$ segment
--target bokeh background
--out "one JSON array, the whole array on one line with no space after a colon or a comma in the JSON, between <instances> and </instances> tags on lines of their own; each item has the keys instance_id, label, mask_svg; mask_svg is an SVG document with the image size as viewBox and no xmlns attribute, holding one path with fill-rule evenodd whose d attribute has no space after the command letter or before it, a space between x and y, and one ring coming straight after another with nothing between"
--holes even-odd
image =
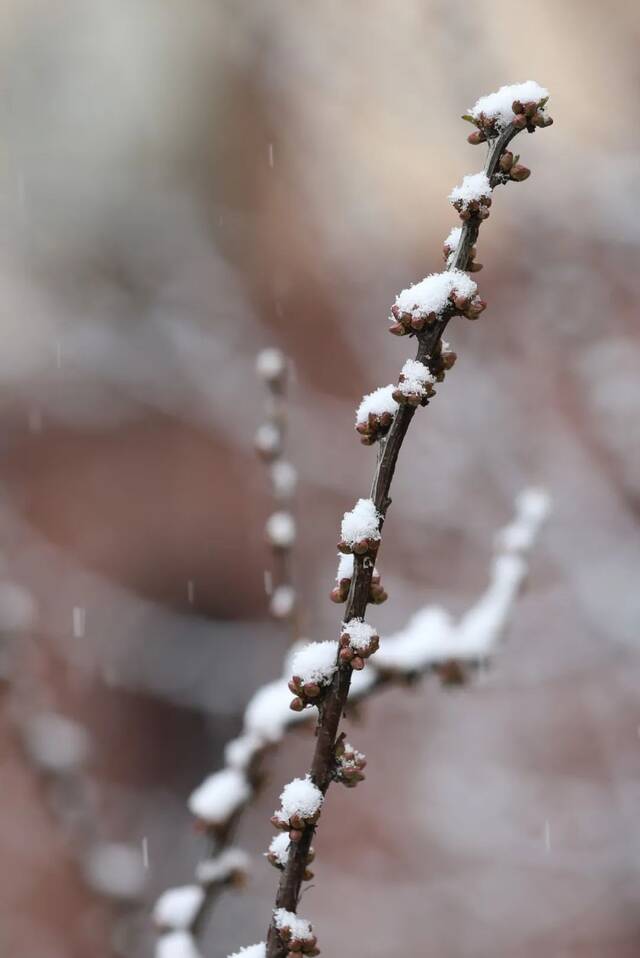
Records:
<instances>
[{"instance_id":1,"label":"bokeh background","mask_svg":"<svg viewBox=\"0 0 640 958\"><path fill-rule=\"evenodd\" d=\"M417 418L399 465L381 564L391 600L371 617L385 634L430 600L460 613L486 584L494 530L509 519L515 494L530 482L546 486L555 501L505 648L489 673L456 694L430 682L367 702L355 735L369 759L368 781L355 792L332 790L318 839L317 880L302 901L325 954L364 956L626 958L640 951L640 659L640 498L639 175L636 112L640 7L626 2L405 0L401 3L181 0L3 0L1 7L0 175L2 611L10 681L2 693L3 811L0 821L0 942L12 958L110 956L116 945L132 958L151 955L154 939L144 910L167 885L189 881L202 847L183 803L205 773L216 768L254 688L278 674L288 636L268 618L263 575L271 560L262 535L271 506L265 474L251 446L265 400L253 366L258 349L276 344L292 358L290 455L300 472L296 577L309 638L334 637L338 611L326 599L334 577L337 519L369 486L375 452L359 445L351 426L360 395L395 378L408 344L386 335L388 307L399 290L441 266L441 243L456 219L445 197L462 176L481 167L484 148L468 146L460 115L482 94L532 77L550 89L554 127L517 141L532 178L499 193L480 241L480 292L490 305L478 323L455 322L448 335L460 359L428 410ZM20 708L54 709L82 723L92 738L89 786L101 833L148 853L145 897L124 947L111 910L86 886L69 836L21 745L11 710L20 689ZM238 836L257 862L246 892L226 895L211 918L203 953L217 958L263 937L278 876L261 858L281 784L306 768L312 739L301 729L270 759L270 775Z\"/></svg>"}]
</instances>

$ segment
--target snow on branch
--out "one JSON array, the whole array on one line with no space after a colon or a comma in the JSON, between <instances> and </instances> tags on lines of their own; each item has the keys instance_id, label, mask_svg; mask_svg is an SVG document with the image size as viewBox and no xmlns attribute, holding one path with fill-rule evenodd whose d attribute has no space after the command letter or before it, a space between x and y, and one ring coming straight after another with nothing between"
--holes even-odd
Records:
<instances>
[{"instance_id":1,"label":"snow on branch","mask_svg":"<svg viewBox=\"0 0 640 958\"><path fill-rule=\"evenodd\" d=\"M446 368L441 358L441 337L452 317L461 315L476 320L487 305L477 294L476 284L467 274L471 261L470 251L475 245L491 199L485 189L527 177L528 173L513 174L518 158L506 155L507 146L522 129L533 131L550 123L544 112L546 96L537 99L538 89L533 91L534 101L522 103L516 98L532 92L517 90L511 104L513 116L504 126L502 115L489 104L489 116L480 109L477 117L467 117L478 127L471 142L491 141L482 176L462 184L462 193L453 201L462 203L463 224L456 249L448 256L444 273L434 274L399 294L392 308L391 333L417 337L418 346L414 360L425 365L437 379ZM366 507L376 524L361 523L356 510L344 516L338 548L343 552L354 554L353 569L343 621L364 620L369 599L375 559L380 543L382 527L391 501L390 490L399 454L416 410L412 403L401 403L387 432L379 439L377 460L369 500L359 499L358 507ZM319 708L316 740L308 775L324 795L335 777L339 728L354 672L352 662L340 662ZM315 821L304 825L301 836L290 847L287 862L282 872L276 897L275 908L295 912L306 870L307 856L316 828ZM267 958L283 958L288 949L280 936L276 921L272 918L267 937ZM504 573L500 579L502 596L508 592Z\"/></svg>"},{"instance_id":2,"label":"snow on branch","mask_svg":"<svg viewBox=\"0 0 640 958\"><path fill-rule=\"evenodd\" d=\"M444 608L429 605L415 613L401 630L384 638L366 670L354 673L348 702L363 701L390 683L402 682L433 671L446 682L452 674L451 662L458 662L466 670L481 663L486 664L498 649L528 571L528 560L550 508L549 496L543 489L525 489L516 499L514 519L495 535L496 547L489 588L457 623ZM241 812L255 794L256 770L271 748L282 740L287 730L315 713L291 711L287 677L306 660L300 657L310 645L291 649L284 662L283 677L256 690L245 711L243 733L225 746L225 768L204 780L229 783L221 792L217 785L210 794L224 796L229 821L224 822L216 801L213 810L218 831ZM249 856L239 849L228 848L197 865L194 884L171 889L161 895L154 908L154 920L162 934L163 949L187 947L185 933L191 934L212 897L227 885L240 885L252 865ZM279 872L285 868L290 850L290 831L318 815L324 796L307 777L288 784L282 792L280 807L274 815L277 832L264 855ZM351 788L364 779L365 756L343 740L336 745L335 780ZM366 622L355 619L343 624L339 648L344 649L342 635L348 635L348 645L362 652L376 647L377 631ZM310 880L314 852L311 846L305 856L304 880ZM342 574L352 573L353 555L341 555ZM338 642L310 644L333 646L328 660L334 673ZM239 788L244 797L242 806L230 800ZM167 934L182 931L183 937L172 937L167 945ZM171 951L156 951L156 958L162 958ZM206 813L211 816L211 805L206 801Z\"/></svg>"}]
</instances>

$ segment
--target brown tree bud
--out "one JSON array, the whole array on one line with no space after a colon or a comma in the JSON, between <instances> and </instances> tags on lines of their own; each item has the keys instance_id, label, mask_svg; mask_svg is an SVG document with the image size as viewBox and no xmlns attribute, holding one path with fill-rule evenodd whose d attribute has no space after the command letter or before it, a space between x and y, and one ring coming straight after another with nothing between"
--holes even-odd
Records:
<instances>
[{"instance_id":1,"label":"brown tree bud","mask_svg":"<svg viewBox=\"0 0 640 958\"><path fill-rule=\"evenodd\" d=\"M486 137L485 133L481 130L476 130L468 135L467 140L470 144L474 145L478 145L486 141Z\"/></svg>"},{"instance_id":2,"label":"brown tree bud","mask_svg":"<svg viewBox=\"0 0 640 958\"><path fill-rule=\"evenodd\" d=\"M398 336L403 336L407 334L407 331L402 324L396 322L389 325L388 331L392 334Z\"/></svg>"},{"instance_id":3,"label":"brown tree bud","mask_svg":"<svg viewBox=\"0 0 640 958\"><path fill-rule=\"evenodd\" d=\"M520 164L516 164L511 168L510 173L510 178L513 180L518 182L526 180L530 175L530 169Z\"/></svg>"}]
</instances>

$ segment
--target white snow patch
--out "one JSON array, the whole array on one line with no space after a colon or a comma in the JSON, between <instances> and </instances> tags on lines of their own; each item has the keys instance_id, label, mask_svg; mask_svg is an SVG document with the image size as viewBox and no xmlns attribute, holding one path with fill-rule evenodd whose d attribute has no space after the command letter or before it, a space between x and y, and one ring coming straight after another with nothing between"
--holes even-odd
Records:
<instances>
[{"instance_id":1,"label":"white snow patch","mask_svg":"<svg viewBox=\"0 0 640 958\"><path fill-rule=\"evenodd\" d=\"M462 228L458 226L452 229L445 240L443 245L448 247L452 253L458 248L461 236Z\"/></svg>"},{"instance_id":2,"label":"white snow patch","mask_svg":"<svg viewBox=\"0 0 640 958\"><path fill-rule=\"evenodd\" d=\"M248 872L251 862L249 855L240 848L229 848L222 851L218 856L200 862L196 867L196 879L203 885L213 884L226 881L232 874Z\"/></svg>"},{"instance_id":3,"label":"white snow patch","mask_svg":"<svg viewBox=\"0 0 640 958\"><path fill-rule=\"evenodd\" d=\"M360 404L356 413L356 424L366 423L370 414L376 416L380 416L386 413L394 415L398 408L398 403L393 398L392 394L395 388L393 384L386 386L380 387L369 394L365 395Z\"/></svg>"},{"instance_id":4,"label":"white snow patch","mask_svg":"<svg viewBox=\"0 0 640 958\"><path fill-rule=\"evenodd\" d=\"M473 201L477 201L490 196L492 191L489 180L484 171L474 174L465 175L461 184L453 189L448 197L451 202L462 201L465 208Z\"/></svg>"},{"instance_id":5,"label":"white snow patch","mask_svg":"<svg viewBox=\"0 0 640 958\"><path fill-rule=\"evenodd\" d=\"M307 718L304 712L294 712L290 709L291 693L288 687L286 678L280 678L259 688L248 703L244 716L244 725L246 730L263 737L267 741L274 743L280 740L286 727Z\"/></svg>"},{"instance_id":6,"label":"white snow patch","mask_svg":"<svg viewBox=\"0 0 640 958\"><path fill-rule=\"evenodd\" d=\"M160 928L169 928L175 930L188 930L192 925L199 910L204 902L205 896L204 889L199 885L187 885L168 889L157 899L153 911L153 919Z\"/></svg>"},{"instance_id":7,"label":"white snow patch","mask_svg":"<svg viewBox=\"0 0 640 958\"><path fill-rule=\"evenodd\" d=\"M251 793L249 784L243 772L233 768L227 768L210 775L191 795L188 800L188 806L193 815L211 825L222 824L241 806L249 799Z\"/></svg>"},{"instance_id":8,"label":"white snow patch","mask_svg":"<svg viewBox=\"0 0 640 958\"><path fill-rule=\"evenodd\" d=\"M279 460L271 465L271 477L276 497L283 499L290 498L294 493L296 488L298 477L296 469L290 462L283 460Z\"/></svg>"},{"instance_id":9,"label":"white snow patch","mask_svg":"<svg viewBox=\"0 0 640 958\"><path fill-rule=\"evenodd\" d=\"M313 933L310 923L304 919L300 918L294 913L288 911L285 909L281 908L274 911L274 921L275 925L278 930L289 930L292 938L302 941L308 940L313 937Z\"/></svg>"},{"instance_id":10,"label":"white snow patch","mask_svg":"<svg viewBox=\"0 0 640 958\"><path fill-rule=\"evenodd\" d=\"M278 451L281 441L281 437L280 430L272 423L264 423L257 429L254 440L255 446L260 452L267 453L274 453Z\"/></svg>"},{"instance_id":11,"label":"white snow patch","mask_svg":"<svg viewBox=\"0 0 640 958\"><path fill-rule=\"evenodd\" d=\"M272 514L267 521L266 528L266 534L269 541L272 545L281 548L288 548L292 546L295 541L296 535L296 525L293 517L289 512L280 511Z\"/></svg>"},{"instance_id":12,"label":"white snow patch","mask_svg":"<svg viewBox=\"0 0 640 958\"><path fill-rule=\"evenodd\" d=\"M425 385L436 383L435 377L431 373L426 365L413 359L408 359L405 363L401 371L404 380L398 384L395 388L405 395L422 395L426 394Z\"/></svg>"},{"instance_id":13,"label":"white snow patch","mask_svg":"<svg viewBox=\"0 0 640 958\"><path fill-rule=\"evenodd\" d=\"M318 643L310 643L298 651L293 657L291 665L292 675L299 677L303 684L315 682L320 685L328 684L337 668L338 643L332 639Z\"/></svg>"},{"instance_id":14,"label":"white snow patch","mask_svg":"<svg viewBox=\"0 0 640 958\"><path fill-rule=\"evenodd\" d=\"M25 747L32 760L41 768L58 774L67 773L81 766L87 759L89 752L89 737L84 728L76 722L58 714L49 712L34 715L28 719L24 727Z\"/></svg>"},{"instance_id":15,"label":"white snow patch","mask_svg":"<svg viewBox=\"0 0 640 958\"><path fill-rule=\"evenodd\" d=\"M155 958L201 958L201 954L192 935L186 931L174 931L161 936L156 943L155 952Z\"/></svg>"},{"instance_id":16,"label":"white snow patch","mask_svg":"<svg viewBox=\"0 0 640 958\"><path fill-rule=\"evenodd\" d=\"M465 273L459 270L450 270L444 272L431 274L420 282L404 290L397 296L395 304L401 312L417 316L427 315L431 313L438 315L443 312L449 301L449 296L453 291L464 297L472 297L477 291L477 284Z\"/></svg>"},{"instance_id":17,"label":"white snow patch","mask_svg":"<svg viewBox=\"0 0 640 958\"><path fill-rule=\"evenodd\" d=\"M360 498L353 510L344 514L341 526L341 537L344 542L350 545L354 545L362 540L369 539L377 540L381 538L379 528L380 516L372 500Z\"/></svg>"},{"instance_id":18,"label":"white snow patch","mask_svg":"<svg viewBox=\"0 0 640 958\"><path fill-rule=\"evenodd\" d=\"M512 104L516 99L523 104L529 102L539 102L549 95L549 91L534 81L530 80L522 83L503 86L497 91L479 98L475 104L469 110L470 115L477 119L481 114L496 119L498 128L506 126L514 119Z\"/></svg>"},{"instance_id":19,"label":"white snow patch","mask_svg":"<svg viewBox=\"0 0 640 958\"><path fill-rule=\"evenodd\" d=\"M256 753L260 751L263 745L263 740L260 736L250 733L241 735L227 743L224 750L225 765L240 771L245 771Z\"/></svg>"},{"instance_id":20,"label":"white snow patch","mask_svg":"<svg viewBox=\"0 0 640 958\"><path fill-rule=\"evenodd\" d=\"M549 494L543 489L529 488L520 493L516 501L517 514L513 522L502 530L497 537L497 544L499 548L509 552L521 552L528 551L534 543L541 525L545 520L550 510L551 502Z\"/></svg>"},{"instance_id":21,"label":"white snow patch","mask_svg":"<svg viewBox=\"0 0 640 958\"><path fill-rule=\"evenodd\" d=\"M410 620L406 627L394 635L387 637L376 655L376 665L377 669L405 672L424 670L432 662L448 658L451 654L453 623L451 616L443 608L430 606L417 612Z\"/></svg>"},{"instance_id":22,"label":"white snow patch","mask_svg":"<svg viewBox=\"0 0 640 958\"><path fill-rule=\"evenodd\" d=\"M354 556L351 553L347 554L338 553L339 562L336 577L336 581L340 581L343 579L351 579L353 575Z\"/></svg>"},{"instance_id":23,"label":"white snow patch","mask_svg":"<svg viewBox=\"0 0 640 958\"><path fill-rule=\"evenodd\" d=\"M343 632L348 632L350 639L349 645L358 651L366 651L369 647L373 636L378 634L376 629L367 623L355 618L343 624L342 628Z\"/></svg>"},{"instance_id":24,"label":"white snow patch","mask_svg":"<svg viewBox=\"0 0 640 958\"><path fill-rule=\"evenodd\" d=\"M280 832L271 840L268 851L276 859L277 863L284 867L287 863L290 845L290 838L288 832Z\"/></svg>"},{"instance_id":25,"label":"white snow patch","mask_svg":"<svg viewBox=\"0 0 640 958\"><path fill-rule=\"evenodd\" d=\"M91 848L85 864L87 882L96 891L104 896L122 900L132 900L138 898L142 891L145 883L145 871L143 862L138 849L122 843L100 843Z\"/></svg>"},{"instance_id":26,"label":"white snow patch","mask_svg":"<svg viewBox=\"0 0 640 958\"><path fill-rule=\"evenodd\" d=\"M280 796L281 808L286 820L296 816L303 818L311 818L317 813L323 802L323 797L322 793L307 775L304 779L297 778L286 785Z\"/></svg>"},{"instance_id":27,"label":"white snow patch","mask_svg":"<svg viewBox=\"0 0 640 958\"><path fill-rule=\"evenodd\" d=\"M260 943L242 948L238 951L229 956L229 958L266 958L266 947L264 942L260 942Z\"/></svg>"},{"instance_id":28,"label":"white snow patch","mask_svg":"<svg viewBox=\"0 0 640 958\"><path fill-rule=\"evenodd\" d=\"M291 614L295 606L296 598L296 593L294 588L289 585L280 585L274 590L270 603L270 612L277 618L285 618Z\"/></svg>"},{"instance_id":29,"label":"white snow patch","mask_svg":"<svg viewBox=\"0 0 640 958\"><path fill-rule=\"evenodd\" d=\"M285 370L286 366L286 358L282 351L276 348L266 348L259 353L256 359L256 369L257 375L268 382L276 380L281 377Z\"/></svg>"}]
</instances>

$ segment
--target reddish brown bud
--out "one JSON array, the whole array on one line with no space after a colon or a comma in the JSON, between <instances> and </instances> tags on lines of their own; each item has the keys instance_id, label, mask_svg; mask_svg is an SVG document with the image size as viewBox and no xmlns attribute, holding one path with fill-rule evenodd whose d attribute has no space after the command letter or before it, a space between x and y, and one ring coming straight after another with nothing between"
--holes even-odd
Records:
<instances>
[{"instance_id":1,"label":"reddish brown bud","mask_svg":"<svg viewBox=\"0 0 640 958\"><path fill-rule=\"evenodd\" d=\"M474 145L478 145L486 141L486 137L483 131L478 130L473 132L468 135L467 140L470 144Z\"/></svg>"},{"instance_id":2,"label":"reddish brown bud","mask_svg":"<svg viewBox=\"0 0 640 958\"><path fill-rule=\"evenodd\" d=\"M346 664L352 661L354 654L351 649L347 648L341 648L339 655L339 659L341 663Z\"/></svg>"},{"instance_id":3,"label":"reddish brown bud","mask_svg":"<svg viewBox=\"0 0 640 958\"><path fill-rule=\"evenodd\" d=\"M289 706L291 710L298 712L302 711L305 707L304 703L301 698L295 696L291 701Z\"/></svg>"},{"instance_id":4,"label":"reddish brown bud","mask_svg":"<svg viewBox=\"0 0 640 958\"><path fill-rule=\"evenodd\" d=\"M514 162L514 157L512 151L505 151L501 156L499 162L499 167L501 171L505 172L509 172Z\"/></svg>"},{"instance_id":5,"label":"reddish brown bud","mask_svg":"<svg viewBox=\"0 0 640 958\"><path fill-rule=\"evenodd\" d=\"M387 330L392 334L398 336L403 336L407 334L407 331L402 324L397 322L391 324Z\"/></svg>"},{"instance_id":6,"label":"reddish brown bud","mask_svg":"<svg viewBox=\"0 0 640 958\"><path fill-rule=\"evenodd\" d=\"M518 182L526 180L530 175L531 170L520 164L515 164L510 171L510 178L513 180Z\"/></svg>"},{"instance_id":7,"label":"reddish brown bud","mask_svg":"<svg viewBox=\"0 0 640 958\"><path fill-rule=\"evenodd\" d=\"M336 586L331 590L330 597L331 601L337 604L342 603L346 601L347 595L345 595L341 586Z\"/></svg>"},{"instance_id":8,"label":"reddish brown bud","mask_svg":"<svg viewBox=\"0 0 640 958\"><path fill-rule=\"evenodd\" d=\"M527 120L525 116L521 114L522 115L516 115L513 121L512 120L512 125L517 129L523 129L527 124Z\"/></svg>"},{"instance_id":9,"label":"reddish brown bud","mask_svg":"<svg viewBox=\"0 0 640 958\"><path fill-rule=\"evenodd\" d=\"M354 670L362 670L364 667L364 661L359 655L355 655L351 662L351 665Z\"/></svg>"}]
</instances>

